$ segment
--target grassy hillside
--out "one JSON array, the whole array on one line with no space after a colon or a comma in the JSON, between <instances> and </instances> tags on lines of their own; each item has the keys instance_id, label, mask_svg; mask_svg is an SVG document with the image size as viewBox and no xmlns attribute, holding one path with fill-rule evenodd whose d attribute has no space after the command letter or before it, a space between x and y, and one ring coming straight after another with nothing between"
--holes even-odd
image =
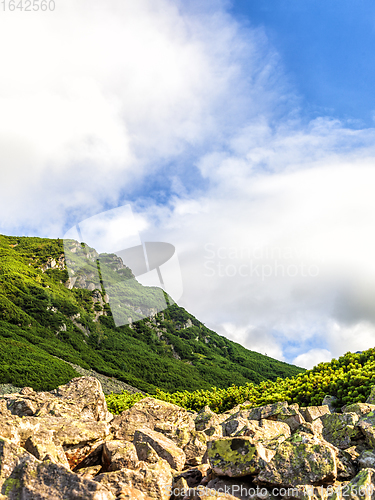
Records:
<instances>
[{"instance_id":1,"label":"grassy hillside","mask_svg":"<svg viewBox=\"0 0 375 500\"><path fill-rule=\"evenodd\" d=\"M179 392L172 394L157 390L157 398L168 401L193 411L198 411L206 405L216 412L221 413L245 402L254 407L285 400L289 403L297 403L301 406L320 405L327 394L337 398L334 404L337 408L353 403L365 402L371 391L371 387L375 385L375 348L354 355L351 351L339 358L326 363L321 363L312 369L291 378L281 379L274 381L264 381L257 385L251 383L244 386L232 386L226 389L215 389L207 391ZM111 412L118 413L130 407L145 396L138 394L130 394L125 392L121 395L113 394L107 397L108 406Z\"/></svg>"},{"instance_id":2,"label":"grassy hillside","mask_svg":"<svg viewBox=\"0 0 375 500\"><path fill-rule=\"evenodd\" d=\"M233 384L241 385L297 375L304 370L251 351L213 332L182 308L172 303L163 311L129 325L116 327L107 300L102 278L104 271L107 281L106 286L120 287L127 314L136 315L137 303L153 305L163 293L160 289L142 286L132 278L132 272L114 255L100 256L100 270L96 251L72 241L69 256L71 266L78 268L73 280L66 270L62 240L0 236L0 384L27 385L39 390L47 390L66 382L79 374L64 360L86 369L94 369L101 374L115 378L155 395L157 388L168 392L206 390L212 387L227 388Z\"/></svg>"}]
</instances>

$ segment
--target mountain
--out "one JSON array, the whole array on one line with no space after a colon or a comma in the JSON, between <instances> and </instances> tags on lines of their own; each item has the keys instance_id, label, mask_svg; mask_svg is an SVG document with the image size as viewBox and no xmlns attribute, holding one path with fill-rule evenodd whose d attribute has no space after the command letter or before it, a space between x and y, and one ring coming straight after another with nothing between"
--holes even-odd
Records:
<instances>
[{"instance_id":1,"label":"mountain","mask_svg":"<svg viewBox=\"0 0 375 500\"><path fill-rule=\"evenodd\" d=\"M212 387L225 388L230 386L294 376L305 370L249 350L215 333L178 305L159 288L145 287L137 282L131 270L114 254L99 254L87 245L71 240L64 246L62 240L0 235L0 384L12 384L16 386L30 386L37 390L49 390L78 376L78 369L92 370L152 394L159 388L168 392L206 390ZM128 324L119 325L117 308L115 322L109 303L108 290L114 291L121 302L118 307Z\"/></svg>"}]
</instances>

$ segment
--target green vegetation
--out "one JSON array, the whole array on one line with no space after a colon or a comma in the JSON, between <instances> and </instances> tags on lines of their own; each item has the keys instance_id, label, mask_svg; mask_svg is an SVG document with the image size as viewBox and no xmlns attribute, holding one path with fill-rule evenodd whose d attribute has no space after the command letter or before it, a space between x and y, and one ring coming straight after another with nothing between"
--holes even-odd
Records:
<instances>
[{"instance_id":1,"label":"green vegetation","mask_svg":"<svg viewBox=\"0 0 375 500\"><path fill-rule=\"evenodd\" d=\"M192 411L198 411L206 405L216 412L221 413L247 401L251 407L259 406L280 401L286 401L290 403L297 403L301 406L307 406L320 405L325 395L331 395L337 398L336 406L339 408L350 403L365 402L375 382L375 348L356 354L349 352L338 359L334 359L330 362L321 363L312 369L291 378L264 381L257 385L250 383L243 386L232 386L226 389L214 388L210 391L205 390L176 392L172 394L157 390L156 398L173 403ZM118 413L130 407L143 397L142 395L133 395L125 392L121 395L114 394L107 396L107 402L111 412Z\"/></svg>"},{"instance_id":2,"label":"green vegetation","mask_svg":"<svg viewBox=\"0 0 375 500\"><path fill-rule=\"evenodd\" d=\"M120 286L125 314L135 315L134 305L159 306L168 299L161 290L154 287L144 287L135 280L131 271L113 254L98 255L94 249L70 240L66 257L75 272L70 278L75 280L75 288L69 289L65 286L69 276L64 264L63 241L49 239L0 236L0 383L12 383L18 386L30 386L38 390L48 390L78 375L64 360L86 369L92 369L104 375L115 378L153 395L178 391L207 391L214 387L225 389L234 384L238 386L297 375L305 370L248 350L213 332L182 308L171 302L165 310L156 314L153 319L141 319L130 325L116 327L106 298L107 288Z\"/></svg>"}]
</instances>

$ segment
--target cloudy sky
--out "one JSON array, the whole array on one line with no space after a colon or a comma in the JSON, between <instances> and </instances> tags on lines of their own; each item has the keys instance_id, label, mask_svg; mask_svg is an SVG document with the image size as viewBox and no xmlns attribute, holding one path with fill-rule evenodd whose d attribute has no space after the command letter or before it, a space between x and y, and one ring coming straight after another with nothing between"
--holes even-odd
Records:
<instances>
[{"instance_id":1,"label":"cloudy sky","mask_svg":"<svg viewBox=\"0 0 375 500\"><path fill-rule=\"evenodd\" d=\"M375 248L374 226L375 204L375 57L375 6L371 0L320 0L207 0L203 3L195 0L54 0L45 11L10 10L8 0L0 16L0 160L2 179L0 186L0 232L4 234L58 237L83 220L124 205L130 205L141 241L167 241L176 247L184 291L178 302L210 327L249 348L307 368L347 352L375 346ZM114 231L121 232L119 224L113 224Z\"/></svg>"}]
</instances>

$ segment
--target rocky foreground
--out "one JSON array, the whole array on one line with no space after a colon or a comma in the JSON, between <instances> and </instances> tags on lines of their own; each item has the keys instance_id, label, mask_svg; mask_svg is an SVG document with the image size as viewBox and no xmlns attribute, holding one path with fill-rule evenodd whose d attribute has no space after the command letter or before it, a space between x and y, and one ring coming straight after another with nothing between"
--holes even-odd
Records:
<instances>
[{"instance_id":1,"label":"rocky foreground","mask_svg":"<svg viewBox=\"0 0 375 500\"><path fill-rule=\"evenodd\" d=\"M367 402L350 405L337 412L331 412L328 405L304 408L282 402L257 408L237 407L221 415L215 414L207 407L198 413L189 412L177 406L148 397L116 417L108 412L101 385L94 377L77 378L53 391L36 393L30 388L0 397L0 499L37 500L41 499L104 500L124 499L139 500L211 500L222 498L228 500L296 498L375 498L375 388Z\"/></svg>"}]
</instances>

